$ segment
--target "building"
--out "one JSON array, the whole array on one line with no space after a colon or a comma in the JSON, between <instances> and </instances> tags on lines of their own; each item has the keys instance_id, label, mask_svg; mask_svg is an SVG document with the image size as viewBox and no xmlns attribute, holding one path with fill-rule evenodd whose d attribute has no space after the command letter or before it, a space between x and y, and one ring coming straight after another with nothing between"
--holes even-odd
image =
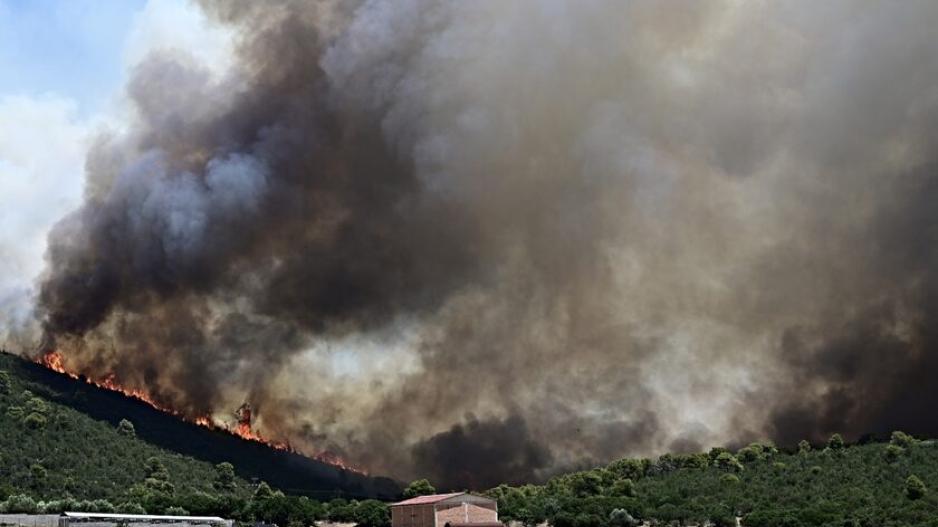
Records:
<instances>
[{"instance_id":1,"label":"building","mask_svg":"<svg viewBox=\"0 0 938 527\"><path fill-rule=\"evenodd\" d=\"M391 504L391 527L460 527L464 526L481 527L503 527L498 521L497 502L492 499L463 492L421 496Z\"/></svg>"}]
</instances>

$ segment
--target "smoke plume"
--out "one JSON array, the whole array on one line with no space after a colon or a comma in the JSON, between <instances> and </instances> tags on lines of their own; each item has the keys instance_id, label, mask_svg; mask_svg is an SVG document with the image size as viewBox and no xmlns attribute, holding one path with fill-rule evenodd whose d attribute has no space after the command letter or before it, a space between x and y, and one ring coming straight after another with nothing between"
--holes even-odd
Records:
<instances>
[{"instance_id":1,"label":"smoke plume","mask_svg":"<svg viewBox=\"0 0 938 527\"><path fill-rule=\"evenodd\" d=\"M440 487L482 487L502 481L538 480L561 468L763 437L786 443L840 431L851 437L901 428L917 434L938 434L930 409L938 402L938 385L929 378L938 366L938 171L938 3L923 0L887 3L828 2L490 1L202 1L206 13L236 35L236 60L221 78L183 52L154 52L136 68L126 89L136 115L126 130L99 137L86 161L85 202L51 231L36 313L43 327L40 350L58 349L70 369L114 377L189 415L225 419L243 400L251 401L263 432L304 449L333 451L376 473L403 478L430 476Z\"/></svg>"}]
</instances>

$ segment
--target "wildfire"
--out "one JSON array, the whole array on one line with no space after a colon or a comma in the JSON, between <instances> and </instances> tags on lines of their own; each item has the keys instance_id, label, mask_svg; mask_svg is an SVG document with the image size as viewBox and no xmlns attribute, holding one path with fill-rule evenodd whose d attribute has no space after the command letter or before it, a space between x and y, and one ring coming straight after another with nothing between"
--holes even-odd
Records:
<instances>
[{"instance_id":1,"label":"wildfire","mask_svg":"<svg viewBox=\"0 0 938 527\"><path fill-rule=\"evenodd\" d=\"M298 451L286 442L268 439L258 432L251 429L250 418L246 421L240 420L234 428L218 425L209 416L200 416L193 418L174 410L159 403L143 390L121 386L112 372L98 380L88 377L84 377L85 381L100 388L120 393L126 396L139 400L160 411L196 425L210 429L229 433L245 440L260 443L274 449L302 455L343 469L361 474L367 474L364 470L351 465L337 455L327 451L310 454ZM55 351L50 351L41 356L36 362L51 370L68 376L74 379L81 379L82 377L66 369L62 355Z\"/></svg>"}]
</instances>

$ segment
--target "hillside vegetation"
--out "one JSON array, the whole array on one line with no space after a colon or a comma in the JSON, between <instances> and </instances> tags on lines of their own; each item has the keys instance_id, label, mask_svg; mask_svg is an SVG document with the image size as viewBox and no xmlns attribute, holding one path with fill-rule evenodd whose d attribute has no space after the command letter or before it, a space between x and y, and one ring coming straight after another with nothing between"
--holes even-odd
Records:
<instances>
[{"instance_id":1,"label":"hillside vegetation","mask_svg":"<svg viewBox=\"0 0 938 527\"><path fill-rule=\"evenodd\" d=\"M272 449L263 444L245 440L227 432L197 426L155 409L143 402L52 371L44 367L7 353L0 353L0 370L6 371L19 383L25 383L33 393L49 402L70 408L94 420L107 422L116 428L122 419L132 422L138 438L162 449L213 464L229 462L234 465L237 475L247 480L264 480L290 494L304 495L321 500L336 498L379 498L392 499L400 494L401 486L389 478L368 476L347 470L291 452Z\"/></svg>"},{"instance_id":2,"label":"hillside vegetation","mask_svg":"<svg viewBox=\"0 0 938 527\"><path fill-rule=\"evenodd\" d=\"M60 393L41 376L37 380L35 367L11 355L0 355L0 513L55 513L69 511L218 515L248 522L259 520L276 523L284 527L310 525L316 520L357 521L360 525L378 527L388 523L387 505L375 500L349 501L339 497L322 503L304 496L287 495L263 482L254 485L236 475L236 467L229 462L211 463L154 445L138 436L138 427L128 418L113 423L94 418L56 400L73 402L87 397L98 389L83 383L62 385L78 389L77 393ZM122 398L119 394L107 393L108 397Z\"/></svg>"},{"instance_id":3,"label":"hillside vegetation","mask_svg":"<svg viewBox=\"0 0 938 527\"><path fill-rule=\"evenodd\" d=\"M716 448L706 453L687 455L665 455L655 460L626 458L597 469L558 476L541 486L498 487L487 492L498 501L501 518L518 520L531 525L547 520L555 527L588 527L606 525L637 525L643 520L664 525L695 525L709 522L717 526L734 525L738 516L746 527L802 526L863 527L938 525L938 446L932 441L920 441L897 431L889 442L847 446L838 434L816 449L804 441L795 452L781 452L771 445L753 444L734 452Z\"/></svg>"}]
</instances>

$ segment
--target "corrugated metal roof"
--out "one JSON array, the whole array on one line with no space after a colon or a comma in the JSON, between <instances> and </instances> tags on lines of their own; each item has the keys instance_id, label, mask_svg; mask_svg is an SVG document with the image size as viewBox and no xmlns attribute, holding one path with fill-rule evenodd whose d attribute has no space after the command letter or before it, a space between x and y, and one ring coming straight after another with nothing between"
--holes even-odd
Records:
<instances>
[{"instance_id":1,"label":"corrugated metal roof","mask_svg":"<svg viewBox=\"0 0 938 527\"><path fill-rule=\"evenodd\" d=\"M439 494L419 496L395 503L391 504L392 506L403 505L415 505L436 503L447 499L466 494L465 492L455 492L457 493Z\"/></svg>"}]
</instances>

